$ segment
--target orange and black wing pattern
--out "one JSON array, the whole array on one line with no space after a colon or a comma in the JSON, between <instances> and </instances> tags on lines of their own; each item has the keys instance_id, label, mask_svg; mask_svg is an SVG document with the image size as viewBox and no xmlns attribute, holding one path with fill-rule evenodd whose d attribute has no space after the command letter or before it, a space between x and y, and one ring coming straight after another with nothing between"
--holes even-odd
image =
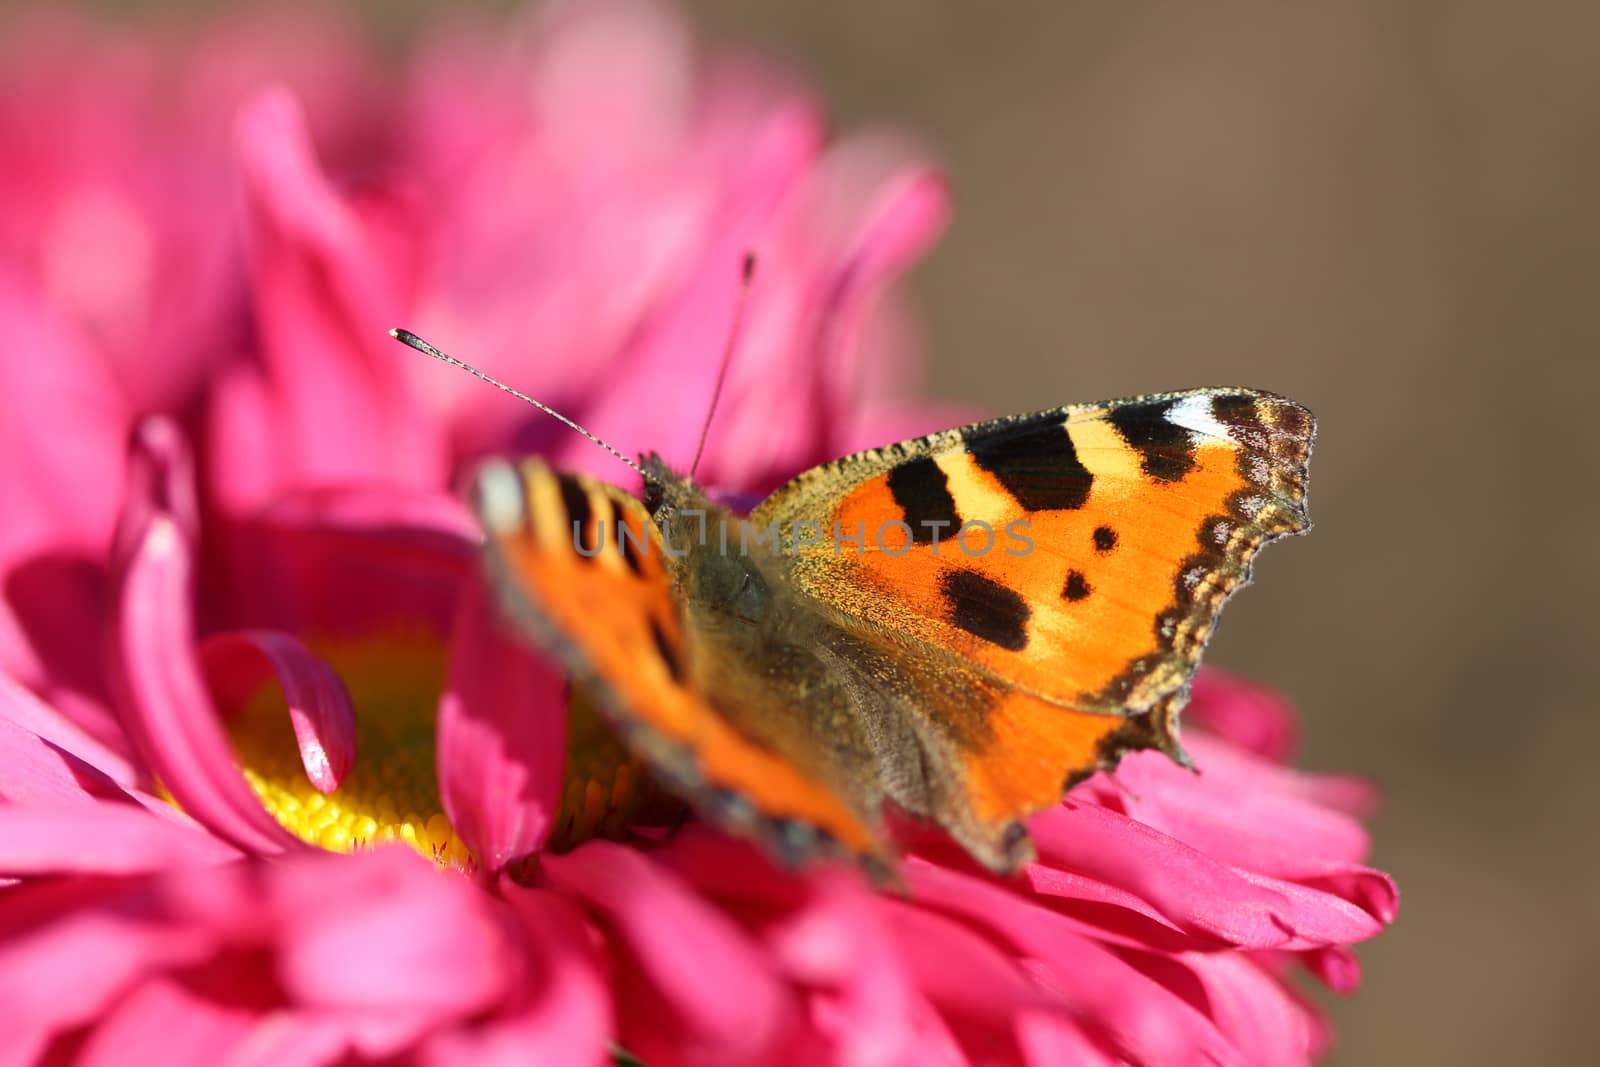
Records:
<instances>
[{"instance_id":1,"label":"orange and black wing pattern","mask_svg":"<svg viewBox=\"0 0 1600 1067\"><path fill-rule=\"evenodd\" d=\"M963 730L955 757L975 815L993 825L1054 803L1065 785L1135 747L1157 747L1182 760L1173 722L1223 602L1249 579L1252 559L1264 543L1306 530L1307 466L1316 428L1309 411L1277 395L1245 389L1206 389L1079 406L985 422L837 460L801 475L762 504L750 520L758 526L776 523L784 537L791 585L832 613L841 625L947 654L949 669L967 677L989 704L982 730Z\"/></svg>"},{"instance_id":2,"label":"orange and black wing pattern","mask_svg":"<svg viewBox=\"0 0 1600 1067\"><path fill-rule=\"evenodd\" d=\"M539 459L514 464L492 462L480 470L474 486L474 505L486 530L488 565L508 617L519 630L561 659L576 683L587 689L618 736L672 788L714 821L752 836L782 840L786 826L813 828L847 852L868 857L886 856L875 822L826 783L804 773L792 759L759 744L738 729L699 691L689 676L700 651L675 588L672 557L665 552L661 534L639 500L619 489L586 476L555 472Z\"/></svg>"}]
</instances>

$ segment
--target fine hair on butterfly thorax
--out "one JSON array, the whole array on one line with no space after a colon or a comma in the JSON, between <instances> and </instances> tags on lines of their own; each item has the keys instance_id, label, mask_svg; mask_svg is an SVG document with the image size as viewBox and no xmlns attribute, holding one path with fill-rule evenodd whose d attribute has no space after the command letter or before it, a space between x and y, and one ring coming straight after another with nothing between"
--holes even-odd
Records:
<instances>
[{"instance_id":1,"label":"fine hair on butterfly thorax","mask_svg":"<svg viewBox=\"0 0 1600 1067\"><path fill-rule=\"evenodd\" d=\"M710 498L693 480L740 331L753 263L747 257L734 320L689 475L678 474L654 453L636 463L573 422L401 330L395 337L531 403L610 452L644 479L644 500L588 476L555 471L537 457L485 465L474 487L489 576L511 626L559 659L624 745L666 786L717 826L752 838L786 864L837 853L883 871L896 859L884 815L891 808L936 825L989 869L1011 872L1033 855L1023 819L1060 801L1065 789L1143 748L1189 763L1178 739L1178 715L1224 602L1250 579L1252 561L1263 545L1310 528L1304 500L1316 424L1308 410L1276 394L1241 388L1207 388L1071 406L981 422L844 457L801 473L743 517Z\"/></svg>"}]
</instances>

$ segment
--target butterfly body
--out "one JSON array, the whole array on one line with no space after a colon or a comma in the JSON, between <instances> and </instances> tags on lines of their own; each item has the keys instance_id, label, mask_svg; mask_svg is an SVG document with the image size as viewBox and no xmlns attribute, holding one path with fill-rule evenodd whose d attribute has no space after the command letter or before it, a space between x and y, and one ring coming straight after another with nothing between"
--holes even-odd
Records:
<instances>
[{"instance_id":1,"label":"butterfly body","mask_svg":"<svg viewBox=\"0 0 1600 1067\"><path fill-rule=\"evenodd\" d=\"M887 867L895 854L883 828L886 803L940 826L986 867L1008 872L1032 856L1022 819L1059 800L1066 787L1136 749L1156 747L1181 760L1175 717L1223 600L1248 578L1250 559L1264 542L1305 529L1305 474L1315 424L1305 410L1270 393L1216 389L1143 397L985 422L850 456L803 473L742 518L651 456L645 502L595 479L556 472L538 460L487 466L476 484L476 505L488 534L488 561L512 624L561 657L629 747L709 820L756 838L788 863L835 851Z\"/></svg>"}]
</instances>

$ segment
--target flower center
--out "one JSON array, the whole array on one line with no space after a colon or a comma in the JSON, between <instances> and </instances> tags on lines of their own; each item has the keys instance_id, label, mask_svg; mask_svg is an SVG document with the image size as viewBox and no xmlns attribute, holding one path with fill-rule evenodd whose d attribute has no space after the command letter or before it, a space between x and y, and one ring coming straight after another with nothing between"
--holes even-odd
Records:
<instances>
[{"instance_id":1,"label":"flower center","mask_svg":"<svg viewBox=\"0 0 1600 1067\"><path fill-rule=\"evenodd\" d=\"M436 637L420 632L392 634L368 640L316 643L315 649L341 677L355 706L356 763L335 791L324 795L307 778L279 688L270 680L240 705L226 723L245 778L264 808L287 830L308 843L336 852L348 852L389 842L404 842L442 867L474 871L478 860L450 827L439 796L436 767L436 712L445 674L446 651ZM547 847L562 851L595 836L626 840L634 828L667 826L681 810L681 803L658 787L631 753L615 738L581 690L575 689L568 710L568 747L562 797Z\"/></svg>"},{"instance_id":2,"label":"flower center","mask_svg":"<svg viewBox=\"0 0 1600 1067\"><path fill-rule=\"evenodd\" d=\"M683 803L660 787L645 767L616 737L603 720L588 691L577 685L571 687L567 711L568 741L561 804L547 845L552 851L564 851L595 836L625 841L633 830L667 827L681 815Z\"/></svg>"},{"instance_id":3,"label":"flower center","mask_svg":"<svg viewBox=\"0 0 1600 1067\"><path fill-rule=\"evenodd\" d=\"M331 851L346 852L390 842L404 842L441 866L472 871L476 859L455 833L443 811L436 778L436 705L443 686L445 650L434 636L418 633L386 635L378 640L318 643L316 650L344 680L356 710L356 761L337 790L324 796L307 779L277 685L266 683L242 705L227 723L245 778L262 804L288 831L305 841Z\"/></svg>"}]
</instances>

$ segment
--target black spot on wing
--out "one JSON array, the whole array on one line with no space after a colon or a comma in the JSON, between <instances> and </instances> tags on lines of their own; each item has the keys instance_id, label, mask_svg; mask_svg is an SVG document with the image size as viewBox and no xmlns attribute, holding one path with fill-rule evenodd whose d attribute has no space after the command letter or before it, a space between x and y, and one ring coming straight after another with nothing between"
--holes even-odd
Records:
<instances>
[{"instance_id":1,"label":"black spot on wing","mask_svg":"<svg viewBox=\"0 0 1600 1067\"><path fill-rule=\"evenodd\" d=\"M1080 571L1070 570L1065 581L1062 595L1068 602L1076 602L1087 598L1091 592L1091 588L1085 577Z\"/></svg>"},{"instance_id":2,"label":"black spot on wing","mask_svg":"<svg viewBox=\"0 0 1600 1067\"><path fill-rule=\"evenodd\" d=\"M598 529L591 529L592 512L588 493L575 476L563 473L558 475L558 482L564 508L567 514L566 528L571 531L575 543L592 557L598 550L597 538L603 536Z\"/></svg>"},{"instance_id":3,"label":"black spot on wing","mask_svg":"<svg viewBox=\"0 0 1600 1067\"><path fill-rule=\"evenodd\" d=\"M1005 490L1024 508L1031 511L1072 510L1082 508L1088 499L1094 476L1080 462L1062 414L1039 419L1010 422L963 431L963 441L978 466L993 475Z\"/></svg>"},{"instance_id":4,"label":"black spot on wing","mask_svg":"<svg viewBox=\"0 0 1600 1067\"><path fill-rule=\"evenodd\" d=\"M891 469L887 477L888 489L912 531L912 540L916 543L931 543L943 523L943 530L953 531L962 524L954 500L949 490L947 477L931 457L919 457Z\"/></svg>"},{"instance_id":5,"label":"black spot on wing","mask_svg":"<svg viewBox=\"0 0 1600 1067\"><path fill-rule=\"evenodd\" d=\"M664 631L655 619L648 619L651 636L659 655L673 680L682 681L682 671L681 664Z\"/></svg>"},{"instance_id":6,"label":"black spot on wing","mask_svg":"<svg viewBox=\"0 0 1600 1067\"><path fill-rule=\"evenodd\" d=\"M946 571L941 580L941 591L948 607L948 618L951 624L987 642L1012 651L1022 651L1028 644L1027 626L1032 611L1022 597L1013 590L977 572L961 569Z\"/></svg>"},{"instance_id":7,"label":"black spot on wing","mask_svg":"<svg viewBox=\"0 0 1600 1067\"><path fill-rule=\"evenodd\" d=\"M1195 468L1196 445L1192 435L1187 429L1171 421L1168 416L1175 402L1170 400L1126 405L1113 409L1109 421L1128 445L1140 454L1141 469L1147 477L1160 482L1178 482Z\"/></svg>"},{"instance_id":8,"label":"black spot on wing","mask_svg":"<svg viewBox=\"0 0 1600 1067\"><path fill-rule=\"evenodd\" d=\"M1092 536L1095 549L1099 554L1106 554L1113 550L1118 542L1118 536L1115 530L1107 526L1100 526L1095 529Z\"/></svg>"},{"instance_id":9,"label":"black spot on wing","mask_svg":"<svg viewBox=\"0 0 1600 1067\"><path fill-rule=\"evenodd\" d=\"M636 544L633 538L634 527L619 519L617 533L619 542L618 547L620 553L629 570L636 575L643 575L643 565L640 556L641 544ZM642 541L643 546L648 546L648 541Z\"/></svg>"}]
</instances>

